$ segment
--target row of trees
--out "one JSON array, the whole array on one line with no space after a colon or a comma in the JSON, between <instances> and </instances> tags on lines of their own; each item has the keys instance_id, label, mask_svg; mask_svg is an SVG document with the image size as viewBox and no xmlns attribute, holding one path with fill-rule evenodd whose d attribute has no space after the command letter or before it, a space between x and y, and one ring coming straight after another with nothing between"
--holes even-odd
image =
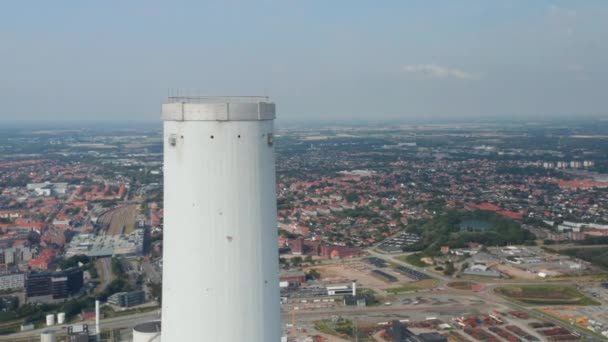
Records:
<instances>
[{"instance_id":1,"label":"row of trees","mask_svg":"<svg viewBox=\"0 0 608 342\"><path fill-rule=\"evenodd\" d=\"M315 262L312 257L312 256L309 255L304 258L300 257L301 256L296 256L289 259L285 258L279 258L279 264L287 268L291 266L296 267L300 267L304 265L304 264L313 265L315 264Z\"/></svg>"},{"instance_id":2,"label":"row of trees","mask_svg":"<svg viewBox=\"0 0 608 342\"><path fill-rule=\"evenodd\" d=\"M559 251L560 254L563 254L578 258L592 263L593 264L608 270L608 248L575 248L563 250Z\"/></svg>"}]
</instances>

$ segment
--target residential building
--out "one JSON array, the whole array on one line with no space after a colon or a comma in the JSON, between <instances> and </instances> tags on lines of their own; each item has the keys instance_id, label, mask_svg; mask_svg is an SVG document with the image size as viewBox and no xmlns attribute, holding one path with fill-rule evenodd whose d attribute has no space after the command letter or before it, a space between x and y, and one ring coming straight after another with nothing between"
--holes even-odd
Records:
<instances>
[{"instance_id":1,"label":"residential building","mask_svg":"<svg viewBox=\"0 0 608 342\"><path fill-rule=\"evenodd\" d=\"M4 274L0 274L0 290L4 290L21 289L25 286L25 278L23 273L6 273Z\"/></svg>"}]
</instances>

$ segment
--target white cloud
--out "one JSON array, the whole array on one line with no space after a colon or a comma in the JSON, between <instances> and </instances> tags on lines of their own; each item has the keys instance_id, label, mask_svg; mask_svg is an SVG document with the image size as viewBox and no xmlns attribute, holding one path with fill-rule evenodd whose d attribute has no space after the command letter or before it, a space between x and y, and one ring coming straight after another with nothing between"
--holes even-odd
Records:
<instances>
[{"instance_id":1,"label":"white cloud","mask_svg":"<svg viewBox=\"0 0 608 342\"><path fill-rule=\"evenodd\" d=\"M402 73L427 79L448 79L450 78L464 80L477 80L480 78L479 76L465 71L460 69L434 64L421 64L419 65L407 65L402 67L401 72Z\"/></svg>"}]
</instances>

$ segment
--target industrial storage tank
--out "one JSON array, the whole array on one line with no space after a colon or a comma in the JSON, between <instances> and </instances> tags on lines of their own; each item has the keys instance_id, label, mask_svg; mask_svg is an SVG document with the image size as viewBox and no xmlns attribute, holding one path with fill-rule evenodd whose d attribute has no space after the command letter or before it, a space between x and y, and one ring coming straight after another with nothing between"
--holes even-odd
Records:
<instances>
[{"instance_id":1,"label":"industrial storage tank","mask_svg":"<svg viewBox=\"0 0 608 342\"><path fill-rule=\"evenodd\" d=\"M279 278L274 137L275 105L266 97L173 97L161 107L164 123L164 212L162 337L163 341L201 341L200 332L204 332L206 341L279 342L281 337Z\"/></svg>"},{"instance_id":2,"label":"industrial storage tank","mask_svg":"<svg viewBox=\"0 0 608 342\"><path fill-rule=\"evenodd\" d=\"M56 335L54 331L43 331L40 336L40 341L43 342L56 342Z\"/></svg>"},{"instance_id":3,"label":"industrial storage tank","mask_svg":"<svg viewBox=\"0 0 608 342\"><path fill-rule=\"evenodd\" d=\"M55 323L55 316L54 314L50 314L46 316L46 325L49 326L53 326Z\"/></svg>"},{"instance_id":4,"label":"industrial storage tank","mask_svg":"<svg viewBox=\"0 0 608 342\"><path fill-rule=\"evenodd\" d=\"M60 325L65 323L65 313L58 313L57 316L57 324L61 324Z\"/></svg>"},{"instance_id":5,"label":"industrial storage tank","mask_svg":"<svg viewBox=\"0 0 608 342\"><path fill-rule=\"evenodd\" d=\"M160 321L153 321L151 322L142 323L137 325L133 328L133 342L161 342L161 325Z\"/></svg>"}]
</instances>

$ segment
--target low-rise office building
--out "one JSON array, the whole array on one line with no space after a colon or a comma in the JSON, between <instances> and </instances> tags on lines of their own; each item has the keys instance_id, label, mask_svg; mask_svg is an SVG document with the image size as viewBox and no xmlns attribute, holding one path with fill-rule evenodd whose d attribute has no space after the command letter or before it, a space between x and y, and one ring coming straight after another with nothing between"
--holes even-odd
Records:
<instances>
[{"instance_id":1,"label":"low-rise office building","mask_svg":"<svg viewBox=\"0 0 608 342\"><path fill-rule=\"evenodd\" d=\"M122 292L116 293L108 297L108 303L115 305L122 307L129 307L144 304L146 299L145 291L133 291L131 292Z\"/></svg>"}]
</instances>

